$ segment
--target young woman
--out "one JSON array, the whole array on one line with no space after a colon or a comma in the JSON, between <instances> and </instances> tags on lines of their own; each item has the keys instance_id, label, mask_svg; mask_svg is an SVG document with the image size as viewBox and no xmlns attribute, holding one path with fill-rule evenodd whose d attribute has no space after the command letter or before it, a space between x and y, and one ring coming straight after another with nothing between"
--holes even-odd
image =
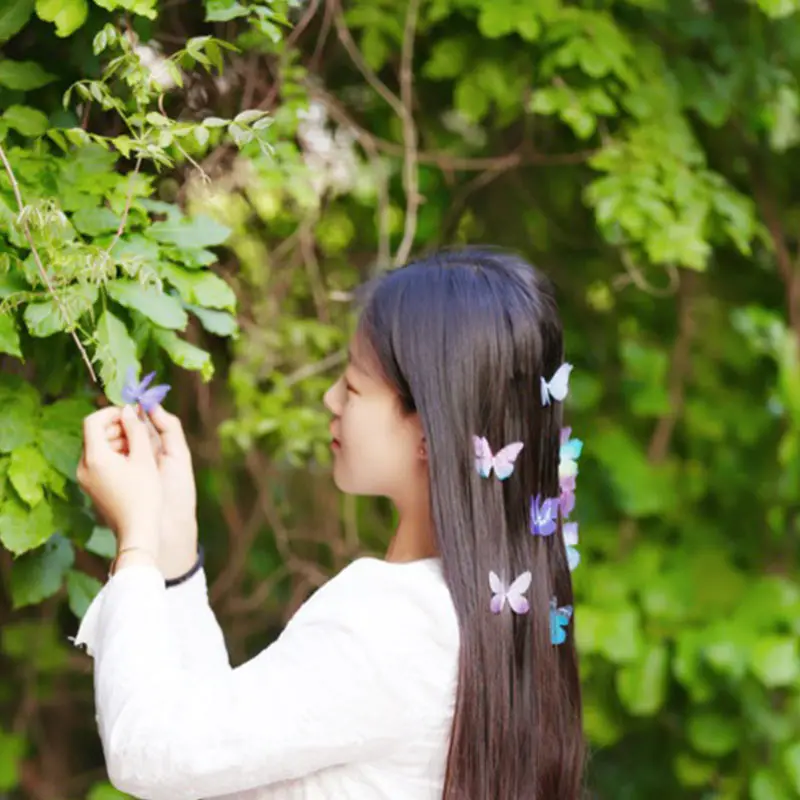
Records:
<instances>
[{"instance_id":1,"label":"young woman","mask_svg":"<svg viewBox=\"0 0 800 800\"><path fill-rule=\"evenodd\" d=\"M208 605L203 569L174 586L165 586L164 541L179 549L181 534L167 528L180 508L194 508L190 460L178 421L158 407L151 415L164 447L155 457L145 426L130 409L105 408L86 419L79 481L117 533L119 548L110 579L85 616L76 640L93 655L98 722L111 781L136 797L169 800L212 797L326 800L574 800L580 796L584 756L577 660L567 615L554 632L550 608L572 603L571 582L558 507L560 429L569 366L563 364L562 330L551 288L535 270L516 257L483 248L443 252L387 274L369 287L346 371L327 392L336 484L343 492L390 497L401 519L385 560L359 558L314 594L299 610L276 642L239 668L230 667L221 632ZM183 553L195 546L191 531L184 536Z\"/></svg>"}]
</instances>

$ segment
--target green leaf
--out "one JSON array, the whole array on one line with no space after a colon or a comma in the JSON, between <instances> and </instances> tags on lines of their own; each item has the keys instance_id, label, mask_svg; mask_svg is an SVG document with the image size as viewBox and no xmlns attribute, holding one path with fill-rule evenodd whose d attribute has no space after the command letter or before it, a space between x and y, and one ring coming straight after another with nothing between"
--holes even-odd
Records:
<instances>
[{"instance_id":1,"label":"green leaf","mask_svg":"<svg viewBox=\"0 0 800 800\"><path fill-rule=\"evenodd\" d=\"M136 310L161 327L174 330L184 330L188 322L188 317L179 300L151 286L146 287L134 281L117 280L107 284L108 295L125 307Z\"/></svg>"},{"instance_id":2,"label":"green leaf","mask_svg":"<svg viewBox=\"0 0 800 800\"><path fill-rule=\"evenodd\" d=\"M250 12L248 8L244 7L236 0L205 0L206 16L206 21L211 22L226 22L236 18L249 16Z\"/></svg>"},{"instance_id":3,"label":"green leaf","mask_svg":"<svg viewBox=\"0 0 800 800\"><path fill-rule=\"evenodd\" d=\"M665 699L668 669L668 655L666 647L662 644L651 644L644 651L638 660L621 668L617 674L617 690L621 701L632 714L639 716L653 716L661 707Z\"/></svg>"},{"instance_id":4,"label":"green leaf","mask_svg":"<svg viewBox=\"0 0 800 800\"><path fill-rule=\"evenodd\" d=\"M97 5L109 11L114 11L119 9L126 10L149 19L155 19L157 15L156 6L157 0L93 0Z\"/></svg>"},{"instance_id":5,"label":"green leaf","mask_svg":"<svg viewBox=\"0 0 800 800\"><path fill-rule=\"evenodd\" d=\"M56 80L56 76L43 69L38 63L31 61L20 62L9 60L1 60L0 65L0 85L13 90L26 91L40 88Z\"/></svg>"},{"instance_id":6,"label":"green leaf","mask_svg":"<svg viewBox=\"0 0 800 800\"><path fill-rule=\"evenodd\" d=\"M0 353L5 353L13 356L22 359L21 345L19 334L15 320L11 313L0 314Z\"/></svg>"},{"instance_id":7,"label":"green leaf","mask_svg":"<svg viewBox=\"0 0 800 800\"><path fill-rule=\"evenodd\" d=\"M9 792L18 786L20 778L20 769L28 747L28 741L24 734L6 733L0 729L0 792ZM2 25L2 12L0 12L0 25Z\"/></svg>"},{"instance_id":8,"label":"green leaf","mask_svg":"<svg viewBox=\"0 0 800 800\"><path fill-rule=\"evenodd\" d=\"M120 222L120 218L112 211L108 208L104 207L97 207L93 208L82 208L72 215L72 223L78 231L86 235L94 237L99 236L104 233L108 233L116 231Z\"/></svg>"},{"instance_id":9,"label":"green leaf","mask_svg":"<svg viewBox=\"0 0 800 800\"><path fill-rule=\"evenodd\" d=\"M88 15L88 0L36 0L36 13L43 21L55 23L56 33L59 37L67 37L84 24Z\"/></svg>"},{"instance_id":10,"label":"green leaf","mask_svg":"<svg viewBox=\"0 0 800 800\"><path fill-rule=\"evenodd\" d=\"M26 308L23 317L30 334L35 337L44 338L72 327L83 314L90 310L97 300L98 294L97 286L90 284L74 284L62 292L59 297L60 303L52 299L39 303L29 304ZM67 321L64 315L65 309L67 314Z\"/></svg>"},{"instance_id":11,"label":"green leaf","mask_svg":"<svg viewBox=\"0 0 800 800\"><path fill-rule=\"evenodd\" d=\"M176 289L185 303L209 308L235 311L236 297L230 286L214 273L206 271L199 272L186 270L174 265L166 265L162 270L163 275Z\"/></svg>"},{"instance_id":12,"label":"green leaf","mask_svg":"<svg viewBox=\"0 0 800 800\"><path fill-rule=\"evenodd\" d=\"M82 422L94 409L88 401L80 398L67 398L42 408L38 444L47 461L63 475L72 480L76 481L76 471L82 448Z\"/></svg>"},{"instance_id":13,"label":"green leaf","mask_svg":"<svg viewBox=\"0 0 800 800\"><path fill-rule=\"evenodd\" d=\"M149 236L160 242L174 245L180 248L198 248L218 246L224 243L231 233L231 229L204 215L199 215L191 219L167 220L152 224L148 231Z\"/></svg>"},{"instance_id":14,"label":"green leaf","mask_svg":"<svg viewBox=\"0 0 800 800\"><path fill-rule=\"evenodd\" d=\"M750 781L750 792L749 796L750 800L792 800L791 796L784 784L781 776L765 767L758 770L753 776Z\"/></svg>"},{"instance_id":15,"label":"green leaf","mask_svg":"<svg viewBox=\"0 0 800 800\"><path fill-rule=\"evenodd\" d=\"M237 338L239 331L239 327L237 319L233 315L226 312L207 309L192 305L188 305L187 309L193 313L200 321L205 330L218 336Z\"/></svg>"},{"instance_id":16,"label":"green leaf","mask_svg":"<svg viewBox=\"0 0 800 800\"><path fill-rule=\"evenodd\" d=\"M54 532L54 523L52 509L49 503L40 503L32 509L28 509L18 501L8 497L0 508L0 541L11 553L18 555L38 547L48 540Z\"/></svg>"},{"instance_id":17,"label":"green leaf","mask_svg":"<svg viewBox=\"0 0 800 800\"><path fill-rule=\"evenodd\" d=\"M789 746L783 754L783 761L788 775L791 781L792 786L796 793L800 794L800 743L796 743Z\"/></svg>"},{"instance_id":18,"label":"green leaf","mask_svg":"<svg viewBox=\"0 0 800 800\"><path fill-rule=\"evenodd\" d=\"M209 353L181 339L174 333L170 331L155 330L154 339L164 350L175 364L191 371L200 371L204 381L210 380L214 372L214 367Z\"/></svg>"},{"instance_id":19,"label":"green leaf","mask_svg":"<svg viewBox=\"0 0 800 800\"><path fill-rule=\"evenodd\" d=\"M111 312L106 310L99 319L96 333L98 345L97 358L101 362L100 375L107 397L115 404L122 405L122 390L127 370L132 367L138 375L140 367L135 344L123 322Z\"/></svg>"},{"instance_id":20,"label":"green leaf","mask_svg":"<svg viewBox=\"0 0 800 800\"><path fill-rule=\"evenodd\" d=\"M40 402L38 393L31 385L17 378L3 375L0 379L0 453L8 452L32 443L36 438L40 415Z\"/></svg>"},{"instance_id":21,"label":"green leaf","mask_svg":"<svg viewBox=\"0 0 800 800\"><path fill-rule=\"evenodd\" d=\"M16 34L26 25L33 13L34 5L34 0L5 0L0 9L0 43L5 42Z\"/></svg>"},{"instance_id":22,"label":"green leaf","mask_svg":"<svg viewBox=\"0 0 800 800\"><path fill-rule=\"evenodd\" d=\"M423 68L423 75L434 80L455 78L461 74L467 62L469 49L465 39L457 38L446 38L438 40L434 45L430 57Z\"/></svg>"},{"instance_id":23,"label":"green leaf","mask_svg":"<svg viewBox=\"0 0 800 800\"><path fill-rule=\"evenodd\" d=\"M55 534L43 546L25 554L14 561L11 576L11 592L13 608L36 604L58 592L63 584L64 576L74 562L74 551L71 543L61 535Z\"/></svg>"},{"instance_id":24,"label":"green leaf","mask_svg":"<svg viewBox=\"0 0 800 800\"><path fill-rule=\"evenodd\" d=\"M792 685L800 676L800 669L798 643L796 639L788 636L769 636L760 638L753 649L750 666L753 673L766 687L771 688Z\"/></svg>"},{"instance_id":25,"label":"green leaf","mask_svg":"<svg viewBox=\"0 0 800 800\"><path fill-rule=\"evenodd\" d=\"M111 559L114 558L117 552L117 544L115 535L109 528L102 526L95 526L91 535L85 546L87 551L103 557Z\"/></svg>"},{"instance_id":26,"label":"green leaf","mask_svg":"<svg viewBox=\"0 0 800 800\"><path fill-rule=\"evenodd\" d=\"M12 453L8 474L9 479L22 500L30 506L35 506L44 499L44 489L49 481L51 469L47 461L38 448L32 445L15 449Z\"/></svg>"},{"instance_id":27,"label":"green leaf","mask_svg":"<svg viewBox=\"0 0 800 800\"><path fill-rule=\"evenodd\" d=\"M740 743L741 733L734 720L712 712L701 712L691 716L688 722L687 729L688 738L693 747L700 753L718 758L735 751Z\"/></svg>"},{"instance_id":28,"label":"green leaf","mask_svg":"<svg viewBox=\"0 0 800 800\"><path fill-rule=\"evenodd\" d=\"M797 0L756 0L758 7L769 17L776 19L787 17L800 10L800 2Z\"/></svg>"},{"instance_id":29,"label":"green leaf","mask_svg":"<svg viewBox=\"0 0 800 800\"><path fill-rule=\"evenodd\" d=\"M102 587L102 583L90 575L71 569L67 574L67 586L69 607L78 619L82 619L92 601L97 595Z\"/></svg>"},{"instance_id":30,"label":"green leaf","mask_svg":"<svg viewBox=\"0 0 800 800\"><path fill-rule=\"evenodd\" d=\"M43 135L49 126L49 122L47 116L37 109L28 106L16 105L12 105L7 108L0 119L4 120L9 126L24 136L31 137Z\"/></svg>"}]
</instances>

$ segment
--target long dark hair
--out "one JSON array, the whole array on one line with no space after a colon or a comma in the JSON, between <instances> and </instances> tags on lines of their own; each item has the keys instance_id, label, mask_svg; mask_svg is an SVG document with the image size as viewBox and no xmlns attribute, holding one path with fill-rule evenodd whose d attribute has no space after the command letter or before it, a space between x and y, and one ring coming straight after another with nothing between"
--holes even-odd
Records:
<instances>
[{"instance_id":1,"label":"long dark hair","mask_svg":"<svg viewBox=\"0 0 800 800\"><path fill-rule=\"evenodd\" d=\"M562 328L550 283L521 258L485 247L444 251L381 276L368 287L358 328L406 413L418 413L427 443L432 513L444 576L451 593L461 628L458 684L442 800L575 800L581 793L584 756L579 678L572 624L565 644L551 645L549 603L554 595L559 605L572 604L572 587L561 530L546 538L530 534L531 496L557 497L562 403L541 404L541 376L549 380L563 361ZM489 570L508 582L528 569L534 578L527 594L532 610L526 615L490 614ZM494 452L514 440L525 443L512 474L506 481L480 478L475 469L473 435L485 436Z\"/></svg>"}]
</instances>

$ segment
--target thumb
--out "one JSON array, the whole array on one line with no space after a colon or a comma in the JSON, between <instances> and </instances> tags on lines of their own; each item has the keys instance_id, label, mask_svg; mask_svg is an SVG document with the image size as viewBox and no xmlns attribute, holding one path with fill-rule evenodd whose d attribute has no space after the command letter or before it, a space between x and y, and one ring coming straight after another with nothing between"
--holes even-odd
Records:
<instances>
[{"instance_id":1,"label":"thumb","mask_svg":"<svg viewBox=\"0 0 800 800\"><path fill-rule=\"evenodd\" d=\"M145 425L137 416L132 406L126 405L123 409L121 417L121 421L128 443L130 457L136 461L144 457L153 460L153 455L148 431Z\"/></svg>"}]
</instances>

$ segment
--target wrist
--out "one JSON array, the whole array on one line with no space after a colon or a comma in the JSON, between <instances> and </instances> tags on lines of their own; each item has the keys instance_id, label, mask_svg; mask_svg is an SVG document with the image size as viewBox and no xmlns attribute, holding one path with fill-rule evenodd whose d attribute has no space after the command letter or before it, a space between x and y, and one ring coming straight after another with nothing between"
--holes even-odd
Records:
<instances>
[{"instance_id":1,"label":"wrist","mask_svg":"<svg viewBox=\"0 0 800 800\"><path fill-rule=\"evenodd\" d=\"M126 545L120 547L116 556L111 563L109 570L109 577L113 576L121 569L126 567L138 565L153 566L157 566L157 556L155 551L144 546L132 545Z\"/></svg>"},{"instance_id":2,"label":"wrist","mask_svg":"<svg viewBox=\"0 0 800 800\"><path fill-rule=\"evenodd\" d=\"M190 522L182 523L168 523L168 528L162 529L161 538L158 554L158 565L167 581L182 576L196 564L198 553L198 532L196 520Z\"/></svg>"}]
</instances>

